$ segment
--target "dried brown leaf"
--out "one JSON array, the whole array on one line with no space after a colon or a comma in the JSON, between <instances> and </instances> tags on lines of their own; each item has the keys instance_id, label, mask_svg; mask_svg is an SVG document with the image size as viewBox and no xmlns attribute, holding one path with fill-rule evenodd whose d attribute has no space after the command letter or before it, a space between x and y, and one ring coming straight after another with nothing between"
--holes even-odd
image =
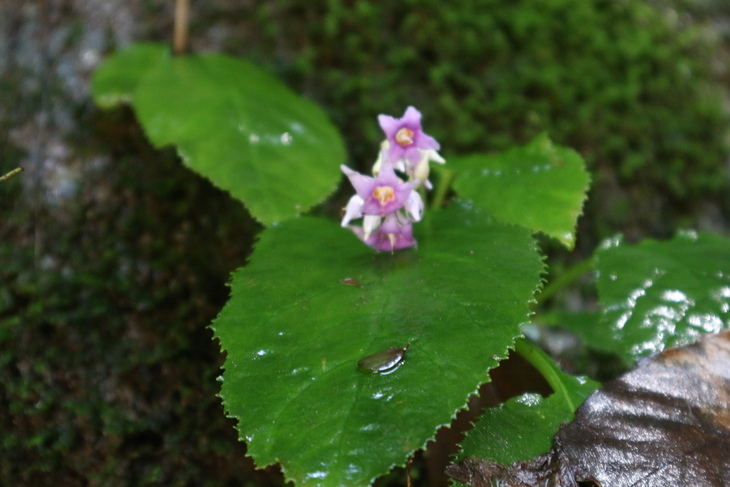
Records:
<instances>
[{"instance_id":1,"label":"dried brown leaf","mask_svg":"<svg viewBox=\"0 0 730 487\"><path fill-rule=\"evenodd\" d=\"M577 410L575 420L561 427L555 438L551 451L528 462L517 462L508 468L487 460L468 459L447 468L447 473L457 480L475 487L498 485L506 487L548 486L559 487L599 486L603 487L696 486L730 486L730 331L701 338L696 344L666 351L653 358L641 362L638 368L611 382L596 392Z\"/></svg>"}]
</instances>

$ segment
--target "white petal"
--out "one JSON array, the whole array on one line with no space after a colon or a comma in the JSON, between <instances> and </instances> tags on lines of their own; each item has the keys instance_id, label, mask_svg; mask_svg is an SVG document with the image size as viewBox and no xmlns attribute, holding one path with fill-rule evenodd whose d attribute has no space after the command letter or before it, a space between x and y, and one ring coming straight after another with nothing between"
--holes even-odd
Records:
<instances>
[{"instance_id":1,"label":"white petal","mask_svg":"<svg viewBox=\"0 0 730 487\"><path fill-rule=\"evenodd\" d=\"M398 235L390 233L392 234L387 234L391 247L391 253L393 253L397 239L397 236Z\"/></svg>"},{"instance_id":2,"label":"white petal","mask_svg":"<svg viewBox=\"0 0 730 487\"><path fill-rule=\"evenodd\" d=\"M364 238L367 239L380 225L383 217L376 215L365 215L363 220L363 224Z\"/></svg>"},{"instance_id":3,"label":"white petal","mask_svg":"<svg viewBox=\"0 0 730 487\"><path fill-rule=\"evenodd\" d=\"M382 164L383 160L382 151L380 151L377 159L372 168L372 173L374 177L377 177L380 171Z\"/></svg>"},{"instance_id":4,"label":"white petal","mask_svg":"<svg viewBox=\"0 0 730 487\"><path fill-rule=\"evenodd\" d=\"M428 160L436 162L442 164L444 164L446 161L436 150L430 149L426 151L426 156Z\"/></svg>"},{"instance_id":5,"label":"white petal","mask_svg":"<svg viewBox=\"0 0 730 487\"><path fill-rule=\"evenodd\" d=\"M404 206L406 213L412 221L420 221L422 212L424 207L424 204L420 195L417 191L413 190L410 194Z\"/></svg>"},{"instance_id":6,"label":"white petal","mask_svg":"<svg viewBox=\"0 0 730 487\"><path fill-rule=\"evenodd\" d=\"M414 171L413 177L418 180L424 183L424 184L430 190L430 183L427 184L429 174L430 170L428 160L425 156L418 164L415 168Z\"/></svg>"},{"instance_id":7,"label":"white petal","mask_svg":"<svg viewBox=\"0 0 730 487\"><path fill-rule=\"evenodd\" d=\"M356 194L350 198L345 209L345 214L341 223L341 227L346 227L349 222L353 219L359 218L363 216L361 211L364 201L361 197Z\"/></svg>"}]
</instances>

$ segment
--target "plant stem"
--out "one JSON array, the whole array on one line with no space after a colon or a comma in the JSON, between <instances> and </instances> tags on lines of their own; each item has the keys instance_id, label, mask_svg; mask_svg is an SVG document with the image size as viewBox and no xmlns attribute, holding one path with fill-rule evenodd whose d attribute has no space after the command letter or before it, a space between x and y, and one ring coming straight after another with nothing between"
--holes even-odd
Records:
<instances>
[{"instance_id":1,"label":"plant stem","mask_svg":"<svg viewBox=\"0 0 730 487\"><path fill-rule=\"evenodd\" d=\"M174 53L177 55L181 55L185 53L187 49L188 25L189 0L176 0L175 9L174 36Z\"/></svg>"},{"instance_id":2,"label":"plant stem","mask_svg":"<svg viewBox=\"0 0 730 487\"><path fill-rule=\"evenodd\" d=\"M431 208L440 208L443 204L446 196L451 186L451 184L456 174L455 170L445 169L439 170L440 178L431 204Z\"/></svg>"},{"instance_id":3,"label":"plant stem","mask_svg":"<svg viewBox=\"0 0 730 487\"><path fill-rule=\"evenodd\" d=\"M19 167L17 168L12 170L4 175L0 176L0 182L3 182L16 175L23 171L23 167Z\"/></svg>"},{"instance_id":4,"label":"plant stem","mask_svg":"<svg viewBox=\"0 0 730 487\"><path fill-rule=\"evenodd\" d=\"M571 284L580 277L591 270L594 264L594 258L592 257L583 261L582 261L570 268L557 278L548 284L536 298L538 303L542 303L557 293Z\"/></svg>"},{"instance_id":5,"label":"plant stem","mask_svg":"<svg viewBox=\"0 0 730 487\"><path fill-rule=\"evenodd\" d=\"M580 404L575 404L562 379L559 374L555 364L547 354L526 339L522 338L517 340L515 346L515 351L521 355L526 360L543 376L555 393L563 397L571 412L574 412Z\"/></svg>"}]
</instances>

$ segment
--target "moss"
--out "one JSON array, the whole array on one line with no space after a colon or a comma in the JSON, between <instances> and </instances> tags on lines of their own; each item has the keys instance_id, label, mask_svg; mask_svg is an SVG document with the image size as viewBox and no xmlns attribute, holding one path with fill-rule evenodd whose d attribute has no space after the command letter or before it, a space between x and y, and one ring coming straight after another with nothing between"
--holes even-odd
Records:
<instances>
[{"instance_id":1,"label":"moss","mask_svg":"<svg viewBox=\"0 0 730 487\"><path fill-rule=\"evenodd\" d=\"M519 2L496 0L442 2L437 0L385 2L300 2L280 0L273 14L263 15L265 39L278 46L279 58L293 60L278 70L297 88L304 90L324 104L347 137L352 156L364 169L373 157L372 146L381 137L374 117L379 113L400 114L409 103L420 107L429 131L442 142L445 156L470 152L502 150L515 143L523 143L545 130L557 142L578 149L587 159L598 176L597 185L604 184L603 175L619 183L609 191L598 191L596 208L591 209L591 217L601 219L597 209L613 211L610 201L619 192L635 206L658 195L669 208L658 215L647 209L625 218L646 217L637 223L656 230L693 205L694 199L718 196L725 182L723 160L727 153L728 117L724 110L721 89L710 69L716 47L698 27L682 24L674 11L657 9L640 0L527 0Z\"/></svg>"},{"instance_id":2,"label":"moss","mask_svg":"<svg viewBox=\"0 0 730 487\"><path fill-rule=\"evenodd\" d=\"M0 268L0 424L5 432L0 443L0 482L4 485L44 485L51 474L59 486L108 485L162 485L166 486L219 485L250 478L264 485L277 484L277 477L254 473L252 463L244 458L245 448L237 439L232 422L223 416L216 379L223 357L206 326L227 299L225 284L229 272L243 263L258 228L240 205L184 168L171 153L154 151L146 144L127 111L99 120L94 138L85 138L82 130L73 153L87 162L80 169L79 185L70 201L50 201L42 191L28 191L30 172L0 185L0 198L18 204L0 209L0 253L4 264ZM90 163L102 150L111 155L104 163Z\"/></svg>"}]
</instances>

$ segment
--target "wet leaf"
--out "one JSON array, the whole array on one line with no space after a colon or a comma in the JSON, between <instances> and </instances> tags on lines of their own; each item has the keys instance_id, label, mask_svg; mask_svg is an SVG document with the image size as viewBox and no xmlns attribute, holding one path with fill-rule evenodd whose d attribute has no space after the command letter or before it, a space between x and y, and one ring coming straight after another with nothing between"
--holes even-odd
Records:
<instances>
[{"instance_id":1,"label":"wet leaf","mask_svg":"<svg viewBox=\"0 0 730 487\"><path fill-rule=\"evenodd\" d=\"M538 394L530 393L508 400L499 407L485 409L483 413L460 445L461 451L457 458L474 457L489 458L499 463L508 464L516 461L530 459L549 450L552 444L552 440L560 425L573 419L575 410L600 384L584 377L576 377L565 373L543 352L536 348L530 348L529 352L538 355L543 364L543 372L554 391L549 397L543 397ZM521 354L526 353L518 348Z\"/></svg>"},{"instance_id":2,"label":"wet leaf","mask_svg":"<svg viewBox=\"0 0 730 487\"><path fill-rule=\"evenodd\" d=\"M448 209L430 212L414 230L419 247L393 253L375 253L335 222L313 217L294 219L264 230L248 265L233 274L232 296L212 326L227 354L221 394L228 415L237 418L241 438L248 442L248 452L259 467L280 463L287 478L301 485L367 485L425 445L440 426L448 423L509 350L530 313L529 304L539 285L543 264L529 230L496 222L469 206L452 204ZM360 286L343 285L343 279L354 279ZM376 373L364 372L357 364L366 358L365 367ZM383 367L391 373L377 373Z\"/></svg>"},{"instance_id":3,"label":"wet leaf","mask_svg":"<svg viewBox=\"0 0 730 487\"><path fill-rule=\"evenodd\" d=\"M509 468L490 461L471 459L449 467L449 473L459 480L475 487L490 486L497 482L506 487L541 486L567 487L586 486L620 487L639 486L722 486L730 484L730 351L730 331L704 337L696 344L682 348L666 350L654 359L643 361L637 369L614 381L608 382L579 408L574 421L562 427L555 438L553 447L548 453L528 462L516 462Z\"/></svg>"},{"instance_id":4,"label":"wet leaf","mask_svg":"<svg viewBox=\"0 0 730 487\"><path fill-rule=\"evenodd\" d=\"M473 200L475 204L503 221L524 226L534 231L539 231L557 239L570 249L574 246L577 219L582 212L582 208L590 182L590 177L586 170L581 156L573 150L555 145L543 134L524 146L514 148L499 154L478 154L462 157L449 158L449 166L457 171L454 188L458 195Z\"/></svg>"},{"instance_id":5,"label":"wet leaf","mask_svg":"<svg viewBox=\"0 0 730 487\"><path fill-rule=\"evenodd\" d=\"M631 365L636 358L649 356L669 347L691 343L704 334L717 332L730 327L730 240L714 234L683 233L668 241L647 240L635 245L626 244L620 239L609 240L597 253L597 284L603 316L599 325L583 332L579 327L571 327L591 345L599 349L615 353Z\"/></svg>"},{"instance_id":6,"label":"wet leaf","mask_svg":"<svg viewBox=\"0 0 730 487\"><path fill-rule=\"evenodd\" d=\"M322 110L313 103L293 93L279 81L247 61L219 54L199 56L171 56L167 47L154 44L137 44L112 56L95 73L92 85L95 101L104 108L122 102L131 102L150 142L157 147L175 145L185 164L245 204L255 218L267 225L300 214L326 198L335 188L341 177L339 166L346 158L343 141Z\"/></svg>"}]
</instances>

